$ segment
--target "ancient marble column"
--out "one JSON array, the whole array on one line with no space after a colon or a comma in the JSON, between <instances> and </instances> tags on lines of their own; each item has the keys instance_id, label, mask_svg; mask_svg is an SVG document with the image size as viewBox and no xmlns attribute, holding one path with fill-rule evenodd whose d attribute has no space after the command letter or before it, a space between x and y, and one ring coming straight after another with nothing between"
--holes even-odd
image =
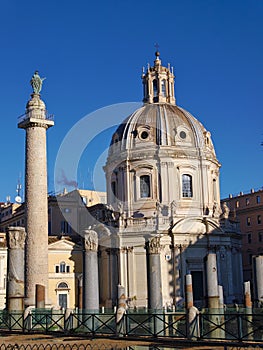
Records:
<instances>
[{"instance_id":1,"label":"ancient marble column","mask_svg":"<svg viewBox=\"0 0 263 350\"><path fill-rule=\"evenodd\" d=\"M160 242L160 237L155 237L150 240L148 247L148 308L154 310L161 310L163 305L162 296L161 269L160 254L161 247Z\"/></svg>"},{"instance_id":2,"label":"ancient marble column","mask_svg":"<svg viewBox=\"0 0 263 350\"><path fill-rule=\"evenodd\" d=\"M99 290L98 267L98 255L97 257L98 249L98 239L97 232L93 230L83 230L84 245L83 256L83 309L88 311L97 312L99 311Z\"/></svg>"},{"instance_id":3,"label":"ancient marble column","mask_svg":"<svg viewBox=\"0 0 263 350\"><path fill-rule=\"evenodd\" d=\"M263 255L259 256L254 256L253 259L253 272L254 292L254 299L256 303L257 307L261 307L263 303Z\"/></svg>"},{"instance_id":4,"label":"ancient marble column","mask_svg":"<svg viewBox=\"0 0 263 350\"><path fill-rule=\"evenodd\" d=\"M25 235L25 229L22 227L9 227L7 232L8 252L8 267L7 290L7 308L9 312L16 311L22 311L24 308L24 263L25 259L24 257Z\"/></svg>"},{"instance_id":5,"label":"ancient marble column","mask_svg":"<svg viewBox=\"0 0 263 350\"><path fill-rule=\"evenodd\" d=\"M208 307L209 308L211 308L218 309L219 305L218 281L217 261L215 253L209 253L207 256L206 266L207 286Z\"/></svg>"},{"instance_id":6,"label":"ancient marble column","mask_svg":"<svg viewBox=\"0 0 263 350\"><path fill-rule=\"evenodd\" d=\"M245 329L245 330L248 335L248 339L251 340L253 339L253 326L252 328L253 323L252 308L251 294L250 281L246 281L248 282L244 282L244 304L246 317L244 321Z\"/></svg>"},{"instance_id":7,"label":"ancient marble column","mask_svg":"<svg viewBox=\"0 0 263 350\"><path fill-rule=\"evenodd\" d=\"M185 305L186 309L190 309L193 305L193 297L192 282L192 278L191 274L187 274L185 277Z\"/></svg>"},{"instance_id":8,"label":"ancient marble column","mask_svg":"<svg viewBox=\"0 0 263 350\"><path fill-rule=\"evenodd\" d=\"M248 282L244 282L244 304L245 308L250 309L252 309L251 292L250 287L250 281L246 281Z\"/></svg>"}]
</instances>

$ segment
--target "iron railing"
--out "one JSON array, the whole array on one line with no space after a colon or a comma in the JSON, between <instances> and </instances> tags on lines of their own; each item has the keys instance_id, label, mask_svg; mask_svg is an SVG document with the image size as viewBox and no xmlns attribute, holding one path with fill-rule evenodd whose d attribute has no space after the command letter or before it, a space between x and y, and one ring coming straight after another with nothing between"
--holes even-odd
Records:
<instances>
[{"instance_id":1,"label":"iron railing","mask_svg":"<svg viewBox=\"0 0 263 350\"><path fill-rule=\"evenodd\" d=\"M5 311L0 311L0 331L19 331L23 333L36 332L41 333L56 332L68 334L99 336L107 336L105 335L117 336L151 338L169 338L201 340L224 340L240 342L254 341L263 343L263 309L253 310L253 313L239 312L213 312L205 311L200 313L193 322L189 324L186 312L137 312L124 314L122 321L118 324L116 324L115 314L111 312L107 313L89 313L82 310L78 312L67 312L35 309L27 314L19 313L9 313Z\"/></svg>"},{"instance_id":2,"label":"iron railing","mask_svg":"<svg viewBox=\"0 0 263 350\"><path fill-rule=\"evenodd\" d=\"M54 121L54 116L53 114L49 114L48 111L44 111L38 110L40 111L34 110L34 113L33 115L32 112L33 110L29 110L24 114L19 116L18 119L18 124L21 123L27 119L28 119L32 116L36 119L41 119L45 120Z\"/></svg>"}]
</instances>

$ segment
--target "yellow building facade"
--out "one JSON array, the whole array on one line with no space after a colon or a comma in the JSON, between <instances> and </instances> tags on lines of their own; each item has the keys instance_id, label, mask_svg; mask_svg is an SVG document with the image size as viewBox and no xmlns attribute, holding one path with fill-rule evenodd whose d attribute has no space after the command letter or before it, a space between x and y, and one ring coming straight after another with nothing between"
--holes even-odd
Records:
<instances>
[{"instance_id":1,"label":"yellow building facade","mask_svg":"<svg viewBox=\"0 0 263 350\"><path fill-rule=\"evenodd\" d=\"M82 288L81 284L82 274L82 249L80 245L62 236L60 240L54 237L49 239L48 252L48 264L49 286L48 284L50 302L51 306L57 308L68 308L73 309L81 306L81 294Z\"/></svg>"}]
</instances>

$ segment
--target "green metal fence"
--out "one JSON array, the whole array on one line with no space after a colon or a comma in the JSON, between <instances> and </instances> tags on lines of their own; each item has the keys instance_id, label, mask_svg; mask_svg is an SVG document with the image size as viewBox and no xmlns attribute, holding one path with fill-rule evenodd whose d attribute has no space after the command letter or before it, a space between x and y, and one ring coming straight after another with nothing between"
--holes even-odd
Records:
<instances>
[{"instance_id":1,"label":"green metal fence","mask_svg":"<svg viewBox=\"0 0 263 350\"><path fill-rule=\"evenodd\" d=\"M5 311L0 311L0 330L6 331L37 332L42 333L55 332L59 332L67 334L106 335L131 337L166 338L171 338L201 340L225 340L242 342L251 341L259 342L263 343L263 309L258 309L248 314L244 309L237 312L229 311L224 312L216 310L212 313L210 309L199 313L194 321L189 325L186 311L176 312L127 312L120 323L116 324L115 316L113 312L103 313L89 313L82 310L78 312L67 312L35 309L26 314L22 313L9 313Z\"/></svg>"}]
</instances>

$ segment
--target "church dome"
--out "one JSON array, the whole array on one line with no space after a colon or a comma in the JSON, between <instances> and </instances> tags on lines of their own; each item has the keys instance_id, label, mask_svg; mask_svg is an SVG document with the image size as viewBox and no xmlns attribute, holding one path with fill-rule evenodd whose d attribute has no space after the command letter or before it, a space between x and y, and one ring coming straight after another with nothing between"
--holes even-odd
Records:
<instances>
[{"instance_id":1,"label":"church dome","mask_svg":"<svg viewBox=\"0 0 263 350\"><path fill-rule=\"evenodd\" d=\"M184 109L176 105L174 90L174 78L173 69L161 65L160 55L157 51L153 67L148 66L147 71L143 71L142 77L144 96L143 100L144 105L126 118L113 134L106 164L104 168L106 174L108 202L116 209L121 201L127 217L134 217L139 214L145 217L154 217L158 206L169 208L171 216L172 206L176 206L177 217L210 215L214 217L218 216L220 204L219 185L219 171L220 165L216 157L211 135L197 119Z\"/></svg>"},{"instance_id":2,"label":"church dome","mask_svg":"<svg viewBox=\"0 0 263 350\"><path fill-rule=\"evenodd\" d=\"M208 157L216 160L215 153L210 134L199 121L188 112L182 108L168 103L147 103L127 118L123 122L118 128L112 137L109 155L114 156L115 152L120 158L120 152L124 152L128 150L133 151L144 149L151 149L155 152L157 148L170 148L176 157L190 152L194 154L199 155L200 150Z\"/></svg>"}]
</instances>

